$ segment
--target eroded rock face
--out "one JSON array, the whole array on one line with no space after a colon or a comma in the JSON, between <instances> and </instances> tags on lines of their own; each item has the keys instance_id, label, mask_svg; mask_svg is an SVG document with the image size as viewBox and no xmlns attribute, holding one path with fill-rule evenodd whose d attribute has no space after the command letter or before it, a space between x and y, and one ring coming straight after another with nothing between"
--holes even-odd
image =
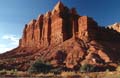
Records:
<instances>
[{"instance_id":1,"label":"eroded rock face","mask_svg":"<svg viewBox=\"0 0 120 78\"><path fill-rule=\"evenodd\" d=\"M23 47L31 47L36 46L37 48L40 44L40 42L42 35L42 30L41 30L43 27L42 28L43 24L43 15L39 16L37 20L33 20L28 24L26 24L24 29L22 39L20 41L20 45L18 46Z\"/></svg>"},{"instance_id":2,"label":"eroded rock face","mask_svg":"<svg viewBox=\"0 0 120 78\"><path fill-rule=\"evenodd\" d=\"M23 36L20 43L21 43L20 46L23 47L47 47L51 45L56 45L61 43L66 40L71 38L74 37L74 38L77 37L83 40L87 41L93 37L94 39L94 35L96 31L97 25L97 24L93 19L86 16L79 16L74 8L70 10L70 9L66 7L60 2L54 7L54 8L52 12L47 12L46 14L39 16L37 20L33 20L25 26L24 33L23 31Z\"/></svg>"},{"instance_id":3,"label":"eroded rock face","mask_svg":"<svg viewBox=\"0 0 120 78\"><path fill-rule=\"evenodd\" d=\"M58 2L52 11L46 13L46 14L38 16L37 20L32 20L30 23L26 24L24 29L22 38L20 40L19 47L13 50L8 52L1 55L0 56L0 66L3 68L7 68L11 69L15 68L19 70L27 70L29 67L35 60L40 59L45 59L43 60L48 61L55 67L62 66L68 68L73 69L77 66L84 65L82 64L86 63L98 66L103 66L107 64L108 65L111 63L116 62L120 60L119 58L120 52L119 54L120 42L120 35L108 29L100 27L97 25L96 21L91 18L87 16L80 16L75 9L75 8L70 9L65 6L64 6L62 2ZM11 61L10 59L16 59ZM4 61L1 60L5 59L4 60Z\"/></svg>"},{"instance_id":4,"label":"eroded rock face","mask_svg":"<svg viewBox=\"0 0 120 78\"><path fill-rule=\"evenodd\" d=\"M94 39L95 37L95 35L98 31L98 25L97 24L93 19L86 16L81 16L83 17L79 17L78 22L78 37L83 40L88 41L91 39Z\"/></svg>"}]
</instances>

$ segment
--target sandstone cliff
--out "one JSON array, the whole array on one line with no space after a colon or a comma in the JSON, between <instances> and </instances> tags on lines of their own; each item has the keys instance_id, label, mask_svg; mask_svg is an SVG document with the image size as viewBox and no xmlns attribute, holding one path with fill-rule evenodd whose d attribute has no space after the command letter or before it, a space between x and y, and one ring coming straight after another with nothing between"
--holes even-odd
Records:
<instances>
[{"instance_id":1,"label":"sandstone cliff","mask_svg":"<svg viewBox=\"0 0 120 78\"><path fill-rule=\"evenodd\" d=\"M79 16L74 8L72 9L70 9L65 6L60 2L59 1L51 12L47 12L46 14L42 15L39 16L38 19L30 21L30 23L26 24L23 34L23 36L21 40L20 41L20 47L47 47L51 45L56 45L65 41L66 40L71 38L74 37L74 38L77 37L83 40L87 40L86 41L94 36L96 31L97 31L97 24L92 18L85 16Z\"/></svg>"},{"instance_id":2,"label":"sandstone cliff","mask_svg":"<svg viewBox=\"0 0 120 78\"><path fill-rule=\"evenodd\" d=\"M45 59L43 60L48 61L54 66L62 66L68 68L73 69L77 66L79 66L86 63L94 65L100 67L105 68L102 70L108 69L112 70L116 67L117 63L120 59L119 60L120 51L119 53L120 43L120 37L119 33L110 30L103 27L99 27L96 21L91 18L91 17L79 15L75 9L75 8L70 9L65 6L64 6L62 2L58 2L55 6L53 10L42 15L38 16L38 18L32 20L27 24L25 26L22 37L20 40L19 45L17 48L5 53L1 55L0 56L0 69L6 68L8 69L12 69L14 68L20 70L27 70L34 61L38 59Z\"/></svg>"}]
</instances>

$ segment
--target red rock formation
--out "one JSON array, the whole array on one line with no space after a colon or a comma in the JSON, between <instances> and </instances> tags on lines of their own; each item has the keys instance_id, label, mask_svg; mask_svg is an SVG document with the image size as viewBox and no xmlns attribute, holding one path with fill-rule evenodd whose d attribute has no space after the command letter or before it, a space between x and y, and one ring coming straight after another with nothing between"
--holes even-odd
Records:
<instances>
[{"instance_id":1,"label":"red rock formation","mask_svg":"<svg viewBox=\"0 0 120 78\"><path fill-rule=\"evenodd\" d=\"M60 2L54 7L55 8L51 11L53 12L47 12L43 17L43 15L39 17L38 18L37 20L33 20L26 26L24 30L23 35L20 46L25 47L39 47L43 46L46 47L50 45L56 45L63 42L64 41L71 38L72 37L77 37L83 40L87 40L88 38L88 36L90 36L94 35L97 27L97 23L92 19L86 16L79 16L74 8L70 10L66 7ZM85 38L82 38L83 37Z\"/></svg>"},{"instance_id":2,"label":"red rock formation","mask_svg":"<svg viewBox=\"0 0 120 78\"><path fill-rule=\"evenodd\" d=\"M19 47L13 50L8 52L1 55L0 56L0 66L4 68L10 68L8 69L16 68L20 70L27 70L29 67L31 63L39 58L50 62L54 66L61 66L73 69L77 66L79 66L85 63L93 64L94 65L98 65L98 66L102 64L104 67L104 65L114 61L115 62L119 61L118 56L119 54L120 56L119 50L120 36L116 33L107 29L99 27L95 21L91 18L86 16L80 16L75 9L75 8L70 9L65 6L64 6L62 2L58 2L54 8L51 12L47 12L46 14L38 16L37 20L32 20L30 23L26 24L24 29L22 38L20 40ZM117 36L117 40L113 40L115 39L113 35ZM13 61L9 60L12 59L14 58L17 60L11 60ZM113 43L117 41L119 41L117 43ZM112 46L110 45L114 45L114 47ZM4 60L4 61L1 60L5 59Z\"/></svg>"},{"instance_id":3,"label":"red rock formation","mask_svg":"<svg viewBox=\"0 0 120 78\"><path fill-rule=\"evenodd\" d=\"M98 32L98 25L97 24L93 19L86 16L83 16L79 18L78 23L78 37L83 40L88 41L89 39L93 39L95 36L96 32Z\"/></svg>"}]
</instances>

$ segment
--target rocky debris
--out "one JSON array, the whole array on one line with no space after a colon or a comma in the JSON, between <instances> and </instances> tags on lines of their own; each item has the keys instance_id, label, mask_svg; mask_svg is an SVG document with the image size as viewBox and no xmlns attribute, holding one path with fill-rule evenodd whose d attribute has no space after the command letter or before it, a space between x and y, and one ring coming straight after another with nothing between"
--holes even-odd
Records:
<instances>
[{"instance_id":1,"label":"rocky debris","mask_svg":"<svg viewBox=\"0 0 120 78\"><path fill-rule=\"evenodd\" d=\"M112 66L115 68L117 63L120 61L119 57L120 55L119 49L120 47L120 37L119 33L103 27L99 27L96 21L91 18L92 17L84 16L80 16L75 9L75 8L70 9L65 6L64 6L62 2L58 2L52 11L50 11L43 15L39 15L37 19L32 20L30 23L26 24L24 29L22 38L20 40L19 45L17 48L5 53L0 55L0 69L2 69L6 68L11 69L15 68L16 69L25 71L29 68L31 64L33 64L35 60L41 59L47 61L48 61L55 67L61 66L66 68L73 69L77 66L78 66L82 65L86 63L94 65L101 67L106 68L105 66Z\"/></svg>"}]
</instances>

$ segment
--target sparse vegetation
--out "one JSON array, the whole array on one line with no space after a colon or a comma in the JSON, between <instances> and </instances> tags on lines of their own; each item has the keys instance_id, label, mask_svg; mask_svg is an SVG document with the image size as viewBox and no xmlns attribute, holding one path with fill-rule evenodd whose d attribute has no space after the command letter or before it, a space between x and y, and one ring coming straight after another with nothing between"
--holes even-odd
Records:
<instances>
[{"instance_id":1,"label":"sparse vegetation","mask_svg":"<svg viewBox=\"0 0 120 78\"><path fill-rule=\"evenodd\" d=\"M80 72L91 72L96 71L94 70L95 66L88 64L83 64L80 68Z\"/></svg>"},{"instance_id":2,"label":"sparse vegetation","mask_svg":"<svg viewBox=\"0 0 120 78\"><path fill-rule=\"evenodd\" d=\"M52 67L49 63L39 60L38 60L27 70L31 73L46 73L50 72L50 71Z\"/></svg>"},{"instance_id":3,"label":"sparse vegetation","mask_svg":"<svg viewBox=\"0 0 120 78\"><path fill-rule=\"evenodd\" d=\"M56 74L60 74L62 71L62 67L57 67L52 69L51 68L50 72Z\"/></svg>"},{"instance_id":4,"label":"sparse vegetation","mask_svg":"<svg viewBox=\"0 0 120 78\"><path fill-rule=\"evenodd\" d=\"M105 71L107 72L86 72L88 73L84 72L86 73L76 72L72 72L68 71L70 72L66 71L68 72L62 71L62 73L61 74L57 74L57 75L53 73L47 72L49 73L30 73L21 71L11 70L1 70L0 73L0 77L9 77L7 76L12 77L33 77L48 78L120 78L120 72L114 71L116 72L111 72L107 70Z\"/></svg>"},{"instance_id":5,"label":"sparse vegetation","mask_svg":"<svg viewBox=\"0 0 120 78\"><path fill-rule=\"evenodd\" d=\"M17 75L17 69L12 69L14 70L10 70L10 74L13 75Z\"/></svg>"},{"instance_id":6,"label":"sparse vegetation","mask_svg":"<svg viewBox=\"0 0 120 78\"><path fill-rule=\"evenodd\" d=\"M5 69L4 69L0 71L0 75L5 75L7 73Z\"/></svg>"}]
</instances>

